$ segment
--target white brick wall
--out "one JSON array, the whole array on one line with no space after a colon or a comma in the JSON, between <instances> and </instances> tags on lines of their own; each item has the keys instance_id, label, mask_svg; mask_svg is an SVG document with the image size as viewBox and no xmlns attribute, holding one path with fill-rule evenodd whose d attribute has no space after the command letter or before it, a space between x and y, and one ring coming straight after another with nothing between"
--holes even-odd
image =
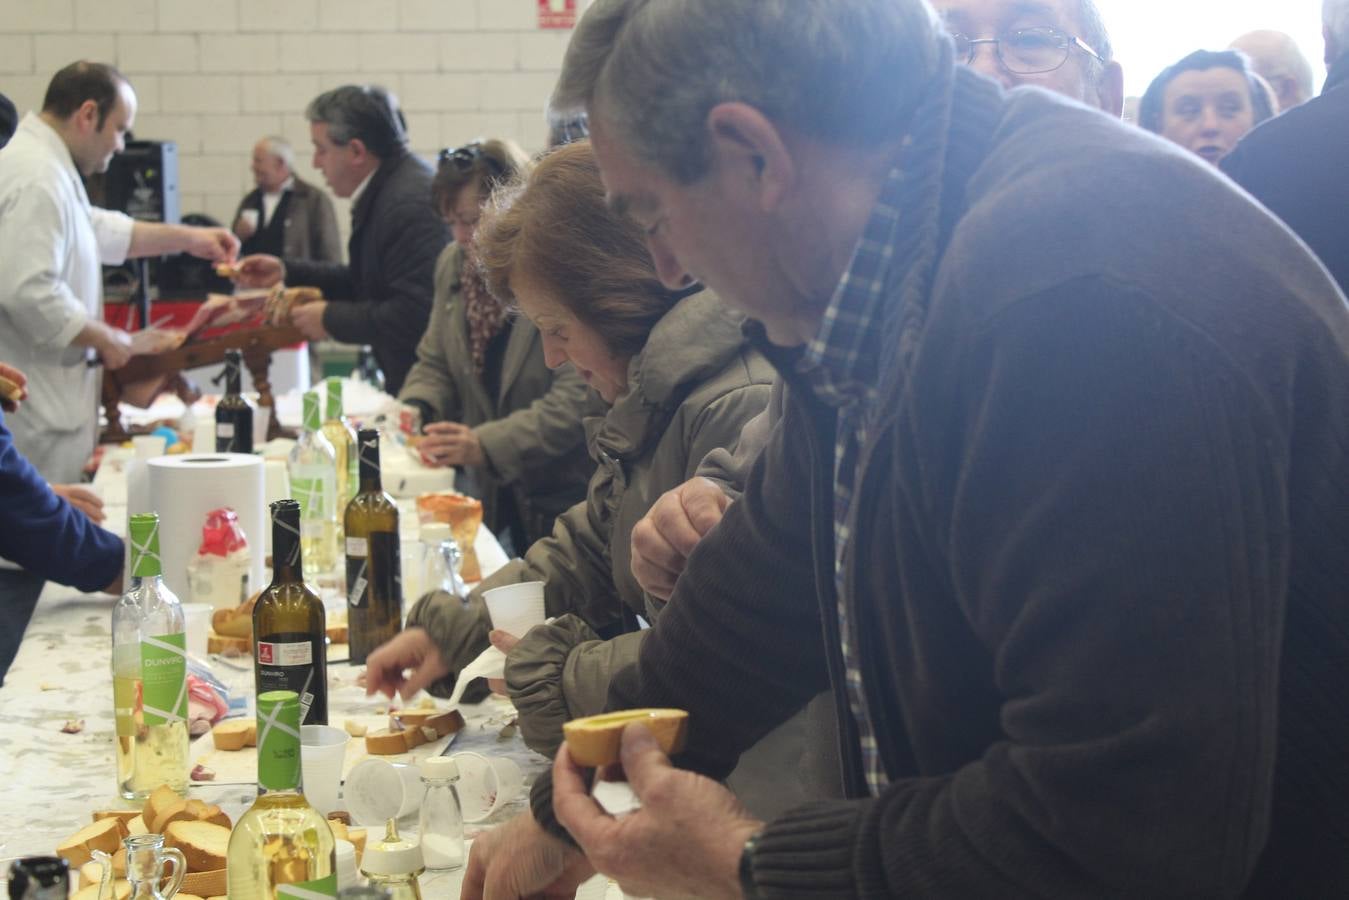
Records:
<instances>
[{"instance_id":1,"label":"white brick wall","mask_svg":"<svg viewBox=\"0 0 1349 900\"><path fill-rule=\"evenodd\" d=\"M548 134L542 110L559 68L569 33L536 29L536 0L78 0L0 0L0 88L22 111L37 108L53 71L80 57L113 63L129 76L138 94L137 137L178 141L183 209L227 220L251 182L248 165L251 143L266 133L280 133L295 143L300 176L322 185L322 178L310 166L309 130L302 110L318 92L345 83L378 82L396 93L404 105L414 150L430 159L439 148L484 136L511 136L532 152L542 149ZM344 232L350 222L347 202L338 201L338 216Z\"/></svg>"}]
</instances>

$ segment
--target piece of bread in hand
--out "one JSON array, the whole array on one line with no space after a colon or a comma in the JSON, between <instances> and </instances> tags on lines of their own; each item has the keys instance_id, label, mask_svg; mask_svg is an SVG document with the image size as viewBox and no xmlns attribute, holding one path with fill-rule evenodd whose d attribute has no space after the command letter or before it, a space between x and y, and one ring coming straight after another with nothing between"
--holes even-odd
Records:
<instances>
[{"instance_id":1,"label":"piece of bread in hand","mask_svg":"<svg viewBox=\"0 0 1349 900\"><path fill-rule=\"evenodd\" d=\"M7 401L13 403L18 403L22 397L23 389L18 383L3 375L0 375L0 400Z\"/></svg>"},{"instance_id":2,"label":"piece of bread in hand","mask_svg":"<svg viewBox=\"0 0 1349 900\"><path fill-rule=\"evenodd\" d=\"M240 268L235 264L224 262L216 264L214 268L216 274L220 277L233 279L239 276L242 272Z\"/></svg>"},{"instance_id":3,"label":"piece of bread in hand","mask_svg":"<svg viewBox=\"0 0 1349 900\"><path fill-rule=\"evenodd\" d=\"M164 834L166 846L175 847L183 852L189 872L205 872L225 868L231 828L210 822L193 820L189 821L177 821L169 824Z\"/></svg>"},{"instance_id":4,"label":"piece of bread in hand","mask_svg":"<svg viewBox=\"0 0 1349 900\"><path fill-rule=\"evenodd\" d=\"M597 767L614 764L619 761L622 732L629 723L640 721L652 731L662 751L667 754L673 754L683 750L688 713L684 710L647 708L607 713L573 720L563 724L564 737L572 760L580 766Z\"/></svg>"}]
</instances>

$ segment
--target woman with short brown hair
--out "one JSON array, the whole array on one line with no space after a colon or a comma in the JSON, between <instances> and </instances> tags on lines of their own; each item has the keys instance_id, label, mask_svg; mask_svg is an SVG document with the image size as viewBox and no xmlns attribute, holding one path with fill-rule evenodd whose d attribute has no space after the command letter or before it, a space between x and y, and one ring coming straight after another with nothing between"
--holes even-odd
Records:
<instances>
[{"instance_id":1,"label":"woman with short brown hair","mask_svg":"<svg viewBox=\"0 0 1349 900\"><path fill-rule=\"evenodd\" d=\"M602 710L609 676L635 659L642 639L638 618L654 620L664 603L643 593L631 572L630 531L661 494L689 479L710 449L735 446L744 423L765 408L772 378L771 368L749 345L741 331L741 318L699 285L677 292L661 285L640 226L608 208L593 151L585 141L560 147L541 159L530 176L492 196L477 235L479 255L490 290L539 327L549 365L572 364L611 406L603 418L586 421L589 449L597 465L585 501L558 517L553 533L483 583L472 593L468 607L442 594L426 598L408 615L409 629L368 659L371 690L431 686L435 694L450 690L450 676L487 647L490 622L480 597L484 590L522 581L544 581L546 613L557 620L534 628L517 644L507 641L506 681L528 745L549 754L559 745L563 720ZM774 794L791 794L778 771ZM416 670L404 683L403 669Z\"/></svg>"},{"instance_id":2,"label":"woman with short brown hair","mask_svg":"<svg viewBox=\"0 0 1349 900\"><path fill-rule=\"evenodd\" d=\"M552 371L545 363L539 333L526 321L514 320L487 288L477 267L474 235L481 208L492 189L528 172L531 164L524 152L511 141L487 140L441 151L432 186L432 199L456 238L437 259L433 307L429 325L419 344L417 359L398 398L420 409L424 425L419 450L423 461L430 466L462 466L467 476L463 488L484 498L484 521L494 533L508 533L516 553L551 531L554 518L582 498L592 465L586 452L581 419L594 408L591 394L573 371Z\"/></svg>"}]
</instances>

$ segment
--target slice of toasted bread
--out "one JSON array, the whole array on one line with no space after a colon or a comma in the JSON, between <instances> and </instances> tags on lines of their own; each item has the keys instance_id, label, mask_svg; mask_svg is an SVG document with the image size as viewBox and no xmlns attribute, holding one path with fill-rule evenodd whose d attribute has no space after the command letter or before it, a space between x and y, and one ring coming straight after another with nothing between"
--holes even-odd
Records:
<instances>
[{"instance_id":1,"label":"slice of toasted bread","mask_svg":"<svg viewBox=\"0 0 1349 900\"><path fill-rule=\"evenodd\" d=\"M142 812L142 817L148 831L164 809L184 801L182 797L166 785L161 785L152 791L146 800Z\"/></svg>"},{"instance_id":2,"label":"slice of toasted bread","mask_svg":"<svg viewBox=\"0 0 1349 900\"><path fill-rule=\"evenodd\" d=\"M18 383L3 375L0 375L0 399L6 400L12 402L18 402L22 394L23 389Z\"/></svg>"},{"instance_id":3,"label":"slice of toasted bread","mask_svg":"<svg viewBox=\"0 0 1349 900\"><path fill-rule=\"evenodd\" d=\"M187 810L197 820L211 822L228 828L232 826L230 818L218 805L206 803L193 797L187 801Z\"/></svg>"},{"instance_id":4,"label":"slice of toasted bread","mask_svg":"<svg viewBox=\"0 0 1349 900\"><path fill-rule=\"evenodd\" d=\"M229 828L210 822L192 820L172 822L164 832L166 846L175 847L183 852L189 872L205 872L225 868L230 832Z\"/></svg>"},{"instance_id":5,"label":"slice of toasted bread","mask_svg":"<svg viewBox=\"0 0 1349 900\"><path fill-rule=\"evenodd\" d=\"M682 710L670 709L637 709L602 714L569 721L563 724L564 737L572 760L580 766L596 767L618 763L622 732L628 724L639 721L651 728L663 752L671 754L683 749L688 712Z\"/></svg>"},{"instance_id":6,"label":"slice of toasted bread","mask_svg":"<svg viewBox=\"0 0 1349 900\"><path fill-rule=\"evenodd\" d=\"M66 860L70 866L78 867L93 860L92 852L97 849L110 854L117 852L126 833L124 821L116 818L105 818L86 826L60 843L56 849L56 854Z\"/></svg>"},{"instance_id":7,"label":"slice of toasted bread","mask_svg":"<svg viewBox=\"0 0 1349 900\"><path fill-rule=\"evenodd\" d=\"M212 736L216 749L224 751L236 751L257 745L256 719L250 718L233 718L224 720L212 727Z\"/></svg>"}]
</instances>

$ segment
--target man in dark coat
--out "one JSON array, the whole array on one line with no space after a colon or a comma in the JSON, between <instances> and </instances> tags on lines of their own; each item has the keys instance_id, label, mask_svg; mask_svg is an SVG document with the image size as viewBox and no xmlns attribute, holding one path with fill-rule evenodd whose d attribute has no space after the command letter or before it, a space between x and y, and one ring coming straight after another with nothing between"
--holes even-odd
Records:
<instances>
[{"instance_id":1,"label":"man in dark coat","mask_svg":"<svg viewBox=\"0 0 1349 900\"><path fill-rule=\"evenodd\" d=\"M1250 132L1221 163L1220 168L1288 224L1312 249L1331 272L1343 290L1349 293L1349 179L1344 176L1344 159L1349 147L1349 2L1334 0L1325 4L1324 29L1328 75L1321 95L1267 122Z\"/></svg>"},{"instance_id":2,"label":"man in dark coat","mask_svg":"<svg viewBox=\"0 0 1349 900\"><path fill-rule=\"evenodd\" d=\"M416 358L416 347L428 323L432 301L434 264L441 250L450 242L450 232L431 204L432 167L408 150L405 123L393 97L381 87L348 85L328 91L312 101L307 111L314 148L314 162L337 197L352 198L352 231L348 246L349 264L324 263L259 254L240 261L240 285L266 287L283 280L290 286L306 285L320 288L325 299L293 308L291 321L312 341L330 337L343 342L372 344L389 392L396 395Z\"/></svg>"}]
</instances>

